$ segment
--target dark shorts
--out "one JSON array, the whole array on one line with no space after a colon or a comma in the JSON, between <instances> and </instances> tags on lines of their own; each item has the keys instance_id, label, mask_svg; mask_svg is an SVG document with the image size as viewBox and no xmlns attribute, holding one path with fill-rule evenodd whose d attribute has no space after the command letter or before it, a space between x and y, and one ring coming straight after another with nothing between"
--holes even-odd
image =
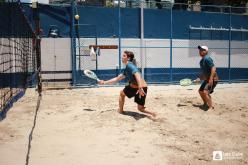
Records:
<instances>
[{"instance_id":1,"label":"dark shorts","mask_svg":"<svg viewBox=\"0 0 248 165\"><path fill-rule=\"evenodd\" d=\"M123 91L128 98L130 98L134 97L134 102L135 102L140 105L144 106L145 104L146 95L142 96L140 97L142 98L139 98L139 94L137 93L138 89L137 88L133 88L129 86L131 85L127 85L123 90ZM144 92L147 94L147 87L143 87Z\"/></svg>"},{"instance_id":2,"label":"dark shorts","mask_svg":"<svg viewBox=\"0 0 248 165\"><path fill-rule=\"evenodd\" d=\"M202 91L207 90L209 93L210 94L214 92L214 88L215 88L218 82L217 81L213 81L213 85L211 86L208 85L208 81L204 80L199 89L199 91Z\"/></svg>"}]
</instances>

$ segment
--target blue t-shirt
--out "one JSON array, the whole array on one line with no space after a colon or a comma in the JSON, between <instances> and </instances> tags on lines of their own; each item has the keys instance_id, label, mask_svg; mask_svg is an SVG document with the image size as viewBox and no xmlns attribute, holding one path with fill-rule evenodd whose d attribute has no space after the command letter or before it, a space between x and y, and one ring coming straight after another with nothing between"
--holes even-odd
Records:
<instances>
[{"instance_id":1,"label":"blue t-shirt","mask_svg":"<svg viewBox=\"0 0 248 165\"><path fill-rule=\"evenodd\" d=\"M204 76L204 77L208 79L210 77L211 73L211 68L215 66L214 65L212 58L208 55L205 56L201 59L200 64L201 69Z\"/></svg>"},{"instance_id":2,"label":"blue t-shirt","mask_svg":"<svg viewBox=\"0 0 248 165\"><path fill-rule=\"evenodd\" d=\"M126 67L123 71L123 75L128 79L129 83L132 83L137 84L137 81L134 75L136 72L139 72L138 68L131 62L129 61L126 66Z\"/></svg>"}]
</instances>

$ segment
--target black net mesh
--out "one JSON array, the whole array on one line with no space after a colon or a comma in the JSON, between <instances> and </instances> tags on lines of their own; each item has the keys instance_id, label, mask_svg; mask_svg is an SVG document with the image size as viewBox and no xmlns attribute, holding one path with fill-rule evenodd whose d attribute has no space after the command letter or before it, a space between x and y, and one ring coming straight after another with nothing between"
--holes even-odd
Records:
<instances>
[{"instance_id":1,"label":"black net mesh","mask_svg":"<svg viewBox=\"0 0 248 165\"><path fill-rule=\"evenodd\" d=\"M19 3L0 3L0 66L0 96L1 100L0 107L0 114L11 104L12 100L16 97L30 85L33 83L32 78L35 72L36 68L36 63L35 40L35 34L32 29L26 18L22 8Z\"/></svg>"}]
</instances>

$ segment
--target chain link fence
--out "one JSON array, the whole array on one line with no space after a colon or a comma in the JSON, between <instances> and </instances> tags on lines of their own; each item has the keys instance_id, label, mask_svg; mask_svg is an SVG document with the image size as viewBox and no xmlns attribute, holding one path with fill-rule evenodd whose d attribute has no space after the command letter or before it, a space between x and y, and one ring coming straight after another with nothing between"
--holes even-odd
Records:
<instances>
[{"instance_id":1,"label":"chain link fence","mask_svg":"<svg viewBox=\"0 0 248 165\"><path fill-rule=\"evenodd\" d=\"M117 75L124 66L121 62L121 54L126 50L133 51L137 60L140 70L144 78L150 83L178 83L180 79L185 78L195 79L199 76L200 70L199 61L201 60L197 48L198 45L205 45L209 47L209 54L213 59L216 66L221 81L229 82L232 81L248 81L248 26L247 21L248 15L247 4L240 4L241 7L218 5L204 5L205 1L198 1L193 4L176 3L176 1L125 1L107 0L100 4L95 5L89 1L74 3L76 9L73 14L85 15L85 18L90 17L97 8L104 10L99 11L104 19L108 11L112 16L112 22L113 26L106 25L99 19L100 24L104 24L108 29L107 32L114 35L105 37L102 33L103 29L98 26L96 22L91 22L90 26L95 26L94 32L89 28L83 27L84 31L79 31L80 46L77 43L77 37L75 37L75 43L76 47L84 47L89 51L88 47L93 41L97 45L118 45L118 50L100 50L101 54L97 58L96 62L92 62L90 56L83 53L77 56L78 48L75 49L76 58L74 70L76 79L80 79L79 84L85 81L78 73L85 68L91 69L97 72L99 77L107 79ZM90 39L84 34L91 31L95 36ZM79 13L86 9L85 7L93 6L95 7L88 9L89 13ZM134 14L134 20L131 19L130 13ZM101 33L104 37L97 35ZM81 24L83 19L79 19ZM128 30L131 31L129 36ZM106 9L111 8L111 10Z\"/></svg>"}]
</instances>

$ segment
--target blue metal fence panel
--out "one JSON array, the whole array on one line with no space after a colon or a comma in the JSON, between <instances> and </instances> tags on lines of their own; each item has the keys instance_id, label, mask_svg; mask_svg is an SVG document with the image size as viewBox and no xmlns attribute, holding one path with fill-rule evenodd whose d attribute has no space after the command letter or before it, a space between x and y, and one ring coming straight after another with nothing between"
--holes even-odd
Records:
<instances>
[{"instance_id":1,"label":"blue metal fence panel","mask_svg":"<svg viewBox=\"0 0 248 165\"><path fill-rule=\"evenodd\" d=\"M237 64L236 60L246 59L248 53L247 49L248 32L241 29L248 29L248 15L236 15L232 13L230 7L226 7L222 13L204 12L198 12L187 10L177 10L174 7L173 10L169 7L160 10L156 9L144 9L144 38L148 43L143 47L127 44L127 39L140 39L140 8L123 8L119 7L115 8L99 7L77 6L77 10L80 15L80 24L91 25L96 27L95 31L90 27L85 26L78 31L81 38L96 36L97 39L119 37L116 43L119 47L117 55L119 59L118 63L119 73L122 66L121 61L121 52L127 49L134 51L139 56L140 49L145 49L146 56L145 77L149 83L159 83L178 82L179 79L186 77L194 77L199 70L199 64L195 61L200 61L200 57L192 57L198 55L197 45L206 44L210 50L210 54L216 62L216 66L221 80L230 81L237 79L248 80L247 71L248 67L244 61L242 64ZM46 23L50 22L54 25L54 19L58 19L61 26L68 26L68 22L72 23L74 12L68 12L68 7L61 9L56 8L56 14L50 12L53 10L44 9L44 15L43 19L47 19ZM78 84L83 84L82 76L77 67L77 57L76 48L77 42L75 36L75 25L63 29L62 37L72 37L72 46L76 50L72 51L73 67L73 79L80 79ZM98 72L100 77L105 78L109 78L116 75L115 65L111 68L102 68L98 69L99 64L96 64L96 68L92 69ZM151 59L158 55L152 50L155 50L162 55L157 57L159 62L164 59L164 65L158 65ZM149 39L160 40L168 40L159 45L148 44ZM194 60L194 65L186 65L186 60ZM211 11L220 10L211 5ZM63 12L66 16L63 20L60 15ZM44 24L44 32L48 30ZM239 44L247 45L241 48ZM92 83L85 79L85 83ZM202 11L207 9L202 6ZM50 19L47 18L48 14Z\"/></svg>"}]
</instances>

